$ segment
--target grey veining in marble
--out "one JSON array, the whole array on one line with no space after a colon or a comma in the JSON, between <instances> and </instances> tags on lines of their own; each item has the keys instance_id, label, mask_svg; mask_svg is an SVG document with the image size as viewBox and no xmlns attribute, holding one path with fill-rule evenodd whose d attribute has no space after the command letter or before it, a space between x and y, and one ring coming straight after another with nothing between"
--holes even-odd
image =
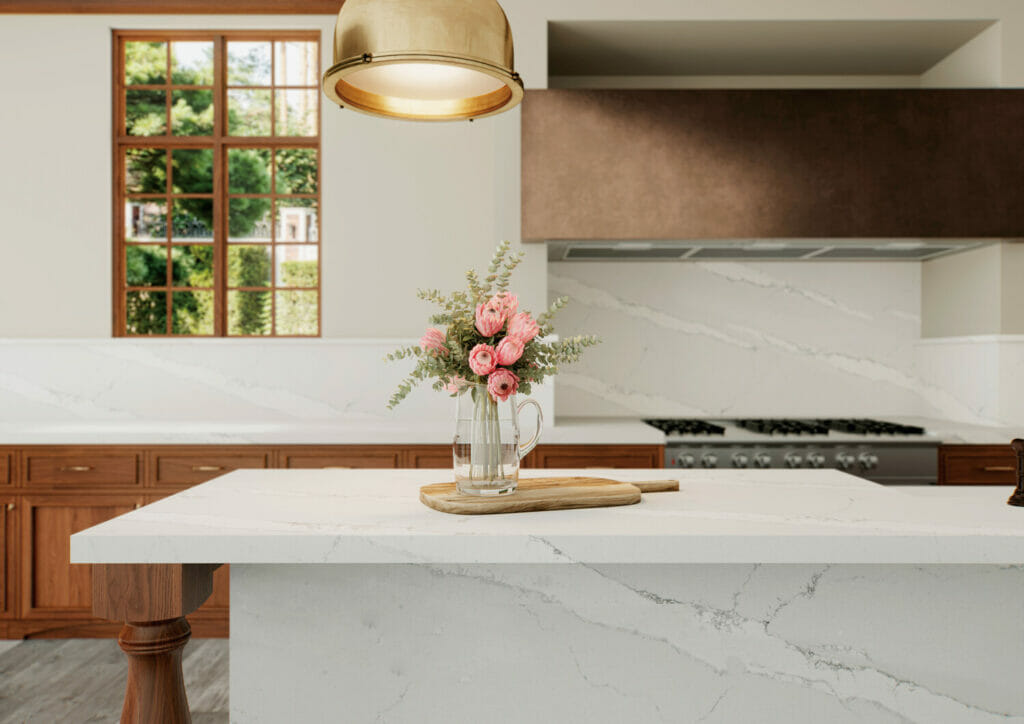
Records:
<instances>
[{"instance_id":1,"label":"grey veining in marble","mask_svg":"<svg viewBox=\"0 0 1024 724\"><path fill-rule=\"evenodd\" d=\"M556 380L556 402L561 415L753 417L920 416L980 424L1024 422L1024 394L1011 371L1024 367L1024 344L1002 344L995 353L973 339L964 341L965 352L946 349L931 354L920 338L920 266L896 262L817 263L809 262L720 262L615 264L574 262L549 264L549 295L568 295L573 301L559 316L561 334L595 333L605 341ZM999 358L991 364L976 364L984 356Z\"/></svg>"},{"instance_id":2,"label":"grey veining in marble","mask_svg":"<svg viewBox=\"0 0 1024 724\"><path fill-rule=\"evenodd\" d=\"M941 724L1024 721L1024 693L1019 684L1019 663L1024 653L1024 570L1018 567L969 566L727 565L242 566L232 567L232 722L277 722L298 716L303 721L463 722L787 722L795 724L886 722Z\"/></svg>"}]
</instances>

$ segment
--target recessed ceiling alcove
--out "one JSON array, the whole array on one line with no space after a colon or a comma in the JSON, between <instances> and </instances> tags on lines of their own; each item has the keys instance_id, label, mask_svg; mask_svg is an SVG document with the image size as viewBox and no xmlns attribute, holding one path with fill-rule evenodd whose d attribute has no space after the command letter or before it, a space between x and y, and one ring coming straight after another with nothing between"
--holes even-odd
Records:
<instances>
[{"instance_id":1,"label":"recessed ceiling alcove","mask_svg":"<svg viewBox=\"0 0 1024 724\"><path fill-rule=\"evenodd\" d=\"M884 75L920 75L995 23L991 19L970 20L774 21L567 21L548 23L549 76L613 76Z\"/></svg>"}]
</instances>

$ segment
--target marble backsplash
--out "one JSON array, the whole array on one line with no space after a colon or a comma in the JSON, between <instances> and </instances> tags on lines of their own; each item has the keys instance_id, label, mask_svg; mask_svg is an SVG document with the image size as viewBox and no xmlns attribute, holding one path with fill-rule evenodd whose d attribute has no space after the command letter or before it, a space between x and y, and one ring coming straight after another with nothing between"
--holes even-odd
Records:
<instances>
[{"instance_id":1,"label":"marble backsplash","mask_svg":"<svg viewBox=\"0 0 1024 724\"><path fill-rule=\"evenodd\" d=\"M417 389L393 412L385 408L389 396L410 367L408 362L384 363L383 355L400 345L416 342L408 339L246 340L0 339L0 423L30 424L55 422L236 424L241 423L354 424L411 423L452 419L453 401L425 385ZM535 388L534 395L549 412L553 404L551 385Z\"/></svg>"},{"instance_id":2,"label":"marble backsplash","mask_svg":"<svg viewBox=\"0 0 1024 724\"><path fill-rule=\"evenodd\" d=\"M1024 389L1012 380L1013 371L1024 367L1024 343L1008 343L1005 338L952 340L945 346L920 339L921 287L920 264L898 262L804 262L572 263L549 264L549 296L568 295L573 300L558 318L561 334L593 333L605 341L557 378L555 394L559 414L571 416L783 416L788 417L917 416L986 424L1024 422Z\"/></svg>"}]
</instances>

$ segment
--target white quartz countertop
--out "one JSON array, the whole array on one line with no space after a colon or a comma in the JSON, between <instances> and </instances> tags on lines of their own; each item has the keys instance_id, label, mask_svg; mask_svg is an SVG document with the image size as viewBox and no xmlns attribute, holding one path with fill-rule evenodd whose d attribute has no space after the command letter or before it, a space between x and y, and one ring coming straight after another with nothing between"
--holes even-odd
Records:
<instances>
[{"instance_id":1,"label":"white quartz countertop","mask_svg":"<svg viewBox=\"0 0 1024 724\"><path fill-rule=\"evenodd\" d=\"M481 516L455 516L434 511L418 502L419 485L450 480L448 470L239 470L76 534L70 539L73 563L455 563L779 563L1024 564L1024 509L1005 506L1009 488L974 488L951 496L915 494L830 470L690 470L544 471L543 475L591 475L627 480L679 478L680 492L645 494L640 504L622 507Z\"/></svg>"},{"instance_id":2,"label":"white quartz countertop","mask_svg":"<svg viewBox=\"0 0 1024 724\"><path fill-rule=\"evenodd\" d=\"M84 421L0 422L0 444L13 445L58 444L135 444L139 445L188 444L451 444L455 422L446 418L421 422L354 419L334 422L240 421L209 422L120 420L112 421ZM544 428L539 442L544 444L664 444L664 434L636 419L584 419L566 418ZM532 418L522 422L524 437L533 433Z\"/></svg>"}]
</instances>

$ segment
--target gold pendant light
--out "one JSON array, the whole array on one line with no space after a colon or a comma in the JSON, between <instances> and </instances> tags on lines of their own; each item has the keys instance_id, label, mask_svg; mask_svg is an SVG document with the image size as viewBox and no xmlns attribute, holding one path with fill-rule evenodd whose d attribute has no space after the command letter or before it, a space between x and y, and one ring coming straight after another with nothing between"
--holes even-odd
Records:
<instances>
[{"instance_id":1,"label":"gold pendant light","mask_svg":"<svg viewBox=\"0 0 1024 724\"><path fill-rule=\"evenodd\" d=\"M523 97L523 83L513 68L513 40L507 19L497 0L343 0L335 29L334 64L323 76L324 93L338 105L375 115L416 120L448 120L473 119L502 112L516 106Z\"/></svg>"}]
</instances>

